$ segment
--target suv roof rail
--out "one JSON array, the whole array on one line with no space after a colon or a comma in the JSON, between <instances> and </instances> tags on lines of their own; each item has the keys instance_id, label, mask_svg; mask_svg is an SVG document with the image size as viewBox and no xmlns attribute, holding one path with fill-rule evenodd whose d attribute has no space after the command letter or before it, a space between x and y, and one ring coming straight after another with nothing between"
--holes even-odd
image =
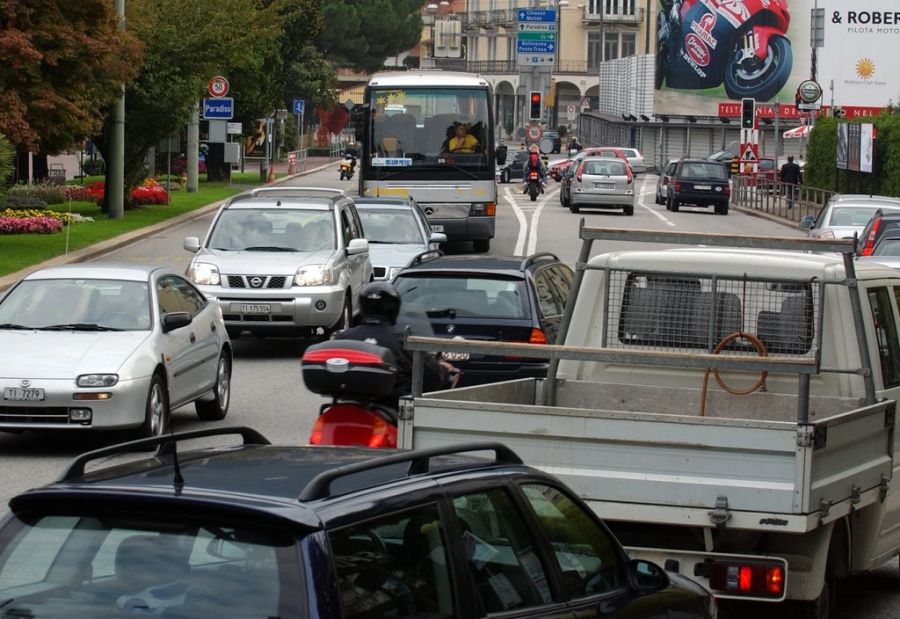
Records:
<instances>
[{"instance_id":1,"label":"suv roof rail","mask_svg":"<svg viewBox=\"0 0 900 619\"><path fill-rule=\"evenodd\" d=\"M89 462L106 456L122 454L140 450L154 446L160 446L157 455L173 452L176 441L198 438L225 435L240 435L243 439L243 444L266 445L272 444L263 435L251 428L242 426L232 427L211 428L168 434L121 443L81 454L75 458L57 482L65 482L83 476L85 471L85 465Z\"/></svg>"},{"instance_id":2,"label":"suv roof rail","mask_svg":"<svg viewBox=\"0 0 900 619\"><path fill-rule=\"evenodd\" d=\"M558 261L560 260L557 255L551 252L538 252L527 257L521 262L520 266L520 270L525 271L527 267L541 259L549 258Z\"/></svg>"},{"instance_id":3,"label":"suv roof rail","mask_svg":"<svg viewBox=\"0 0 900 619\"><path fill-rule=\"evenodd\" d=\"M445 255L440 249L431 249L416 255L411 259L407 265L407 267L417 265L427 261L434 260Z\"/></svg>"},{"instance_id":4,"label":"suv roof rail","mask_svg":"<svg viewBox=\"0 0 900 619\"><path fill-rule=\"evenodd\" d=\"M347 195L342 189L314 186L291 186L287 187L270 187L258 188L251 190L250 194L255 197L265 196L272 194L278 194L287 195L300 194L304 195L313 194L334 194L343 197Z\"/></svg>"},{"instance_id":5,"label":"suv roof rail","mask_svg":"<svg viewBox=\"0 0 900 619\"><path fill-rule=\"evenodd\" d=\"M408 462L407 476L424 474L428 472L431 458L448 455L479 451L492 451L496 454L493 464L523 464L522 460L512 449L498 442L479 442L444 446L403 452L334 468L320 473L307 484L297 499L304 502L329 497L331 485L335 480L358 473L401 463Z\"/></svg>"}]
</instances>

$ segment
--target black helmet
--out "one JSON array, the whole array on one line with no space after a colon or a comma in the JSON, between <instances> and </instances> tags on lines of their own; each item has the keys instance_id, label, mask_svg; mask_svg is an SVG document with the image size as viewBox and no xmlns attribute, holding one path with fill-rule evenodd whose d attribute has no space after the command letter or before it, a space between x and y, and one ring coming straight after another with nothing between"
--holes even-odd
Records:
<instances>
[{"instance_id":1,"label":"black helmet","mask_svg":"<svg viewBox=\"0 0 900 619\"><path fill-rule=\"evenodd\" d=\"M371 282L362 288L359 298L361 311L364 318L375 316L380 316L388 319L392 325L396 323L401 304L400 296L394 287L386 282Z\"/></svg>"}]
</instances>

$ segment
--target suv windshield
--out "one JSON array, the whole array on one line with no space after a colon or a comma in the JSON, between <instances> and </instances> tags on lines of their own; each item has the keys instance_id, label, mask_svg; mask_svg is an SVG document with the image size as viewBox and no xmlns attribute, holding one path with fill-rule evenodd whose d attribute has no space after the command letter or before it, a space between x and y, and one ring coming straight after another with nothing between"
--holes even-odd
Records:
<instances>
[{"instance_id":1,"label":"suv windshield","mask_svg":"<svg viewBox=\"0 0 900 619\"><path fill-rule=\"evenodd\" d=\"M224 209L214 224L207 246L212 249L230 251L295 251L308 252L335 249L335 232L333 216L331 210L275 209L241 209Z\"/></svg>"},{"instance_id":2,"label":"suv windshield","mask_svg":"<svg viewBox=\"0 0 900 619\"><path fill-rule=\"evenodd\" d=\"M401 244L416 244L420 245L425 242L411 210L373 208L359 205L357 209L363 226L366 237L370 243Z\"/></svg>"},{"instance_id":3,"label":"suv windshield","mask_svg":"<svg viewBox=\"0 0 900 619\"><path fill-rule=\"evenodd\" d=\"M427 274L419 275L411 273L400 276L395 282L395 287L401 296L403 307L414 306L434 317L445 315L452 315L458 317L489 317L507 319L524 319L530 316L525 283L520 279L506 279L472 276L468 277L464 276Z\"/></svg>"}]
</instances>

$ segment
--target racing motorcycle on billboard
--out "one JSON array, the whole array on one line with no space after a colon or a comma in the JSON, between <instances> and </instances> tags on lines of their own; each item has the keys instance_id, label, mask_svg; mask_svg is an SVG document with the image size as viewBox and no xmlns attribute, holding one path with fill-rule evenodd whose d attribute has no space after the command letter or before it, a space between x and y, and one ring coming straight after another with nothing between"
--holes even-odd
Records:
<instances>
[{"instance_id":1,"label":"racing motorcycle on billboard","mask_svg":"<svg viewBox=\"0 0 900 619\"><path fill-rule=\"evenodd\" d=\"M786 35L791 20L786 0L661 0L657 18L656 90L661 89L664 83L668 88L697 90L717 87L722 83L730 99L753 98L762 101L771 100L785 85L791 73L793 60L791 45Z\"/></svg>"}]
</instances>

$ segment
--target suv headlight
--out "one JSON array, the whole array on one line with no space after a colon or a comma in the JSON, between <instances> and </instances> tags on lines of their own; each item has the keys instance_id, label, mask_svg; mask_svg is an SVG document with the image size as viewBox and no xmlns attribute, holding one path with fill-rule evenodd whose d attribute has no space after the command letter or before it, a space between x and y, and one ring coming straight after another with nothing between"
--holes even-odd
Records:
<instances>
[{"instance_id":1,"label":"suv headlight","mask_svg":"<svg viewBox=\"0 0 900 619\"><path fill-rule=\"evenodd\" d=\"M81 375L76 378L76 385L79 387L93 388L106 387L111 387L117 384L119 376L115 374L84 374L86 375Z\"/></svg>"},{"instance_id":2,"label":"suv headlight","mask_svg":"<svg viewBox=\"0 0 900 619\"><path fill-rule=\"evenodd\" d=\"M221 280L218 268L211 264L201 262L197 262L191 264L188 268L187 275L193 282L199 285L219 285Z\"/></svg>"},{"instance_id":3,"label":"suv headlight","mask_svg":"<svg viewBox=\"0 0 900 619\"><path fill-rule=\"evenodd\" d=\"M333 275L331 270L324 265L309 265L300 267L294 277L294 285L299 286L306 286L329 285L333 283Z\"/></svg>"}]
</instances>

